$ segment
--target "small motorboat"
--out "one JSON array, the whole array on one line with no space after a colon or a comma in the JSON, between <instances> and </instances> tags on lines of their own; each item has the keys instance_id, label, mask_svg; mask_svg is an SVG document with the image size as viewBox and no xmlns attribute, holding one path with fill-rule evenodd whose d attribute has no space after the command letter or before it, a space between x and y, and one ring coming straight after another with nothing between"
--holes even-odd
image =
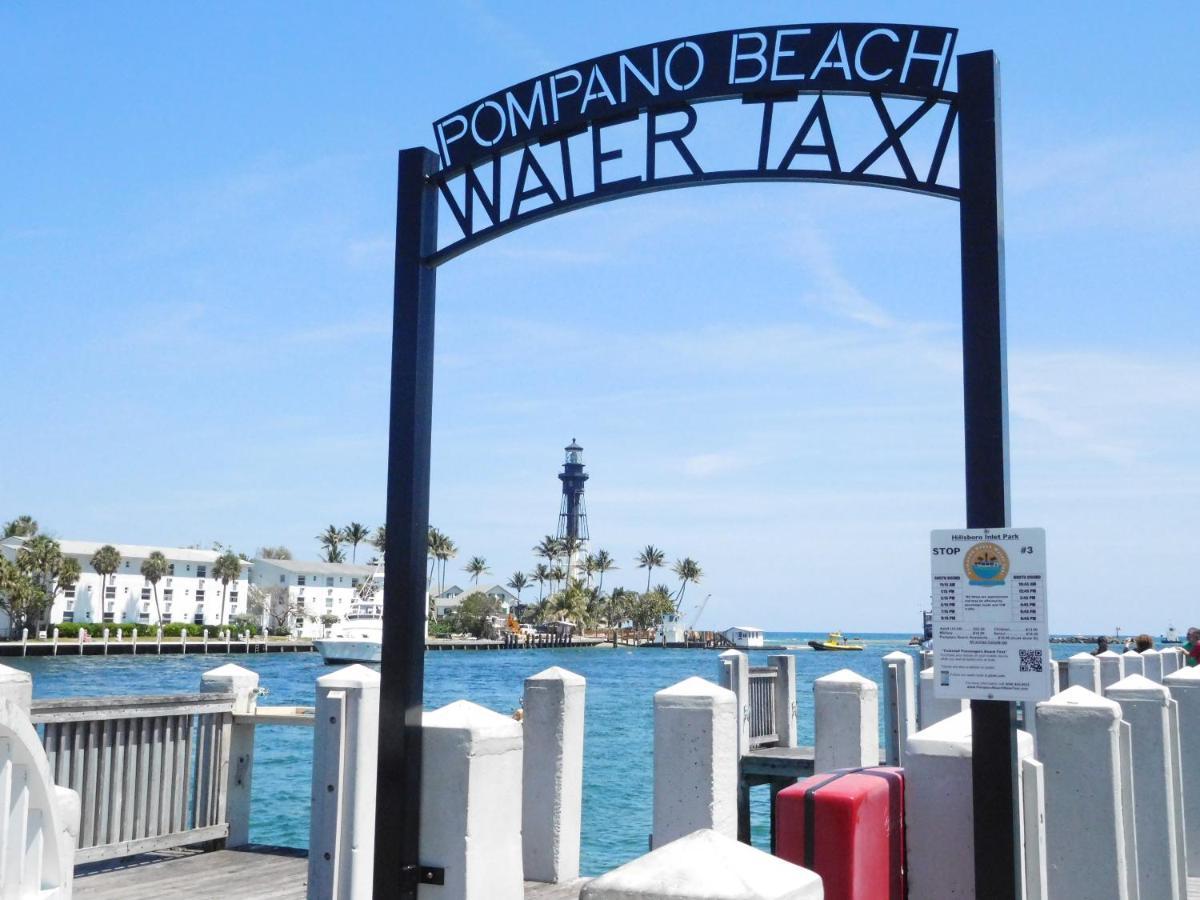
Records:
<instances>
[{"instance_id":1,"label":"small motorboat","mask_svg":"<svg viewBox=\"0 0 1200 900\"><path fill-rule=\"evenodd\" d=\"M846 639L841 632L831 632L825 641L812 640L808 641L809 646L815 651L864 651L864 645L860 642Z\"/></svg>"}]
</instances>

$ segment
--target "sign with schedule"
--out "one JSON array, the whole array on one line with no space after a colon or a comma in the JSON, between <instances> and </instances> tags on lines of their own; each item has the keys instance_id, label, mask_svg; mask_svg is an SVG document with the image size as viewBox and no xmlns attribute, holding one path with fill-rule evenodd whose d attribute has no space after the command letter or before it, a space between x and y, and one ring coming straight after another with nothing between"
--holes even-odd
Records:
<instances>
[{"instance_id":1,"label":"sign with schedule","mask_svg":"<svg viewBox=\"0 0 1200 900\"><path fill-rule=\"evenodd\" d=\"M1051 661L1047 614L1045 532L1041 527L993 529L935 530L931 535L934 673L934 696L947 699L1034 701L1049 699L1051 692Z\"/></svg>"}]
</instances>

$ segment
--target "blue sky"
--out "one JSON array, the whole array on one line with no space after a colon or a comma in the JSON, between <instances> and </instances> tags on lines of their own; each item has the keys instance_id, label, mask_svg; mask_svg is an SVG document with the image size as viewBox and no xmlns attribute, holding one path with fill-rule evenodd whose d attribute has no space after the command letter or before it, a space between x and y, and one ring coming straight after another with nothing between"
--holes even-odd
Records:
<instances>
[{"instance_id":1,"label":"blue sky","mask_svg":"<svg viewBox=\"0 0 1200 900\"><path fill-rule=\"evenodd\" d=\"M146 543L288 544L299 557L316 555L315 535L330 523L383 520L396 150L432 141L431 121L481 96L558 66L655 40L726 28L810 21L904 21L960 27L959 52L995 48L1002 61L1014 524L1047 527L1052 629L1160 630L1194 621L1200 395L1195 287L1200 278L1200 112L1192 52L1200 11L1194 4L1044 4L878 3L616 4L571 10L561 4L450 2L438 6L283 4L5 4L0 10L6 133L0 145L0 304L8 404L0 456L0 516L29 512L59 536ZM632 557L647 542L700 561L706 576L689 594L713 596L700 624L719 628L735 621L781 629L915 630L928 595L928 530L963 524L957 207L944 200L852 187L795 184L715 187L622 200L534 225L449 263L439 271L432 518L469 555L485 555L498 577L533 563L529 548L556 524L561 447L574 436L586 447L592 537L618 559L617 583L645 583Z\"/></svg>"}]
</instances>

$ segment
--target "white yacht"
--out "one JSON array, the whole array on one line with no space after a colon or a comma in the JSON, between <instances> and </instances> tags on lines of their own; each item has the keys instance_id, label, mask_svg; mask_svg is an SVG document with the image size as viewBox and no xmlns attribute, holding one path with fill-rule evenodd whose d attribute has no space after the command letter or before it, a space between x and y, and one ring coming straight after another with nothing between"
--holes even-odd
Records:
<instances>
[{"instance_id":1,"label":"white yacht","mask_svg":"<svg viewBox=\"0 0 1200 900\"><path fill-rule=\"evenodd\" d=\"M314 645L321 654L326 664L343 663L379 663L381 659L382 643L382 603L374 600L355 603L347 619L332 626L329 636L314 641Z\"/></svg>"}]
</instances>

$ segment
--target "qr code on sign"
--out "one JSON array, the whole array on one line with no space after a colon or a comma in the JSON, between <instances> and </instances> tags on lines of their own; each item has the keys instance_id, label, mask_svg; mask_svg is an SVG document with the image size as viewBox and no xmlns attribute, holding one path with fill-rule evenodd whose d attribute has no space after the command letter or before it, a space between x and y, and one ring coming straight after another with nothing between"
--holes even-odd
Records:
<instances>
[{"instance_id":1,"label":"qr code on sign","mask_svg":"<svg viewBox=\"0 0 1200 900\"><path fill-rule=\"evenodd\" d=\"M1043 650L1039 649L1025 650L1020 650L1019 671L1024 672L1043 672Z\"/></svg>"}]
</instances>

